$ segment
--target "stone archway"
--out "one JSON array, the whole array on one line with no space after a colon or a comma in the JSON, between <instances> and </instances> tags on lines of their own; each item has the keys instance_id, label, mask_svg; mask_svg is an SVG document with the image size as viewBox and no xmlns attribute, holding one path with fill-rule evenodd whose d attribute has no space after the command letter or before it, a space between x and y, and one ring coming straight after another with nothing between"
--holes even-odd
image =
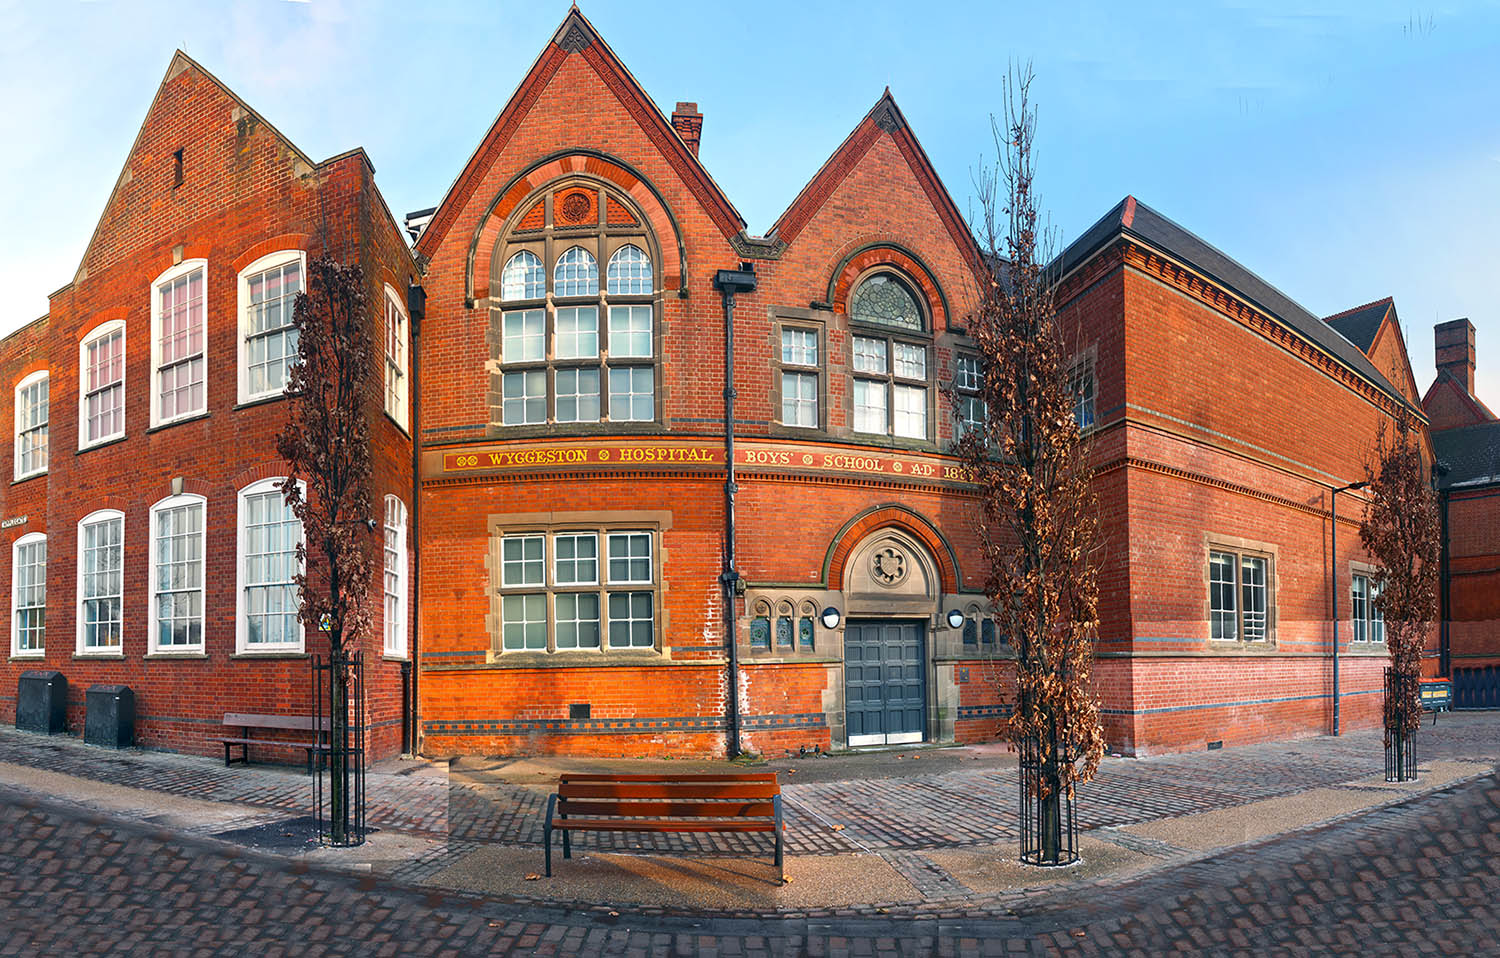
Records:
<instances>
[{"instance_id":1,"label":"stone archway","mask_svg":"<svg viewBox=\"0 0 1500 958\"><path fill-rule=\"evenodd\" d=\"M845 624L842 651L844 678L843 721L846 745L853 747L914 743L930 739L934 723L929 713L934 699L934 675L931 636L943 591L939 566L923 544L903 529L887 527L872 531L852 549L844 569Z\"/></svg>"}]
</instances>

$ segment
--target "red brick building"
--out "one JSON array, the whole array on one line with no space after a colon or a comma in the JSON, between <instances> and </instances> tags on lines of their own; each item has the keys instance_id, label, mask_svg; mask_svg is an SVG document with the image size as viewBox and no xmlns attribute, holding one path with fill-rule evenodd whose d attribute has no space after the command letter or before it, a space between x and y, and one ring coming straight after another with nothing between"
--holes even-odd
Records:
<instances>
[{"instance_id":1,"label":"red brick building","mask_svg":"<svg viewBox=\"0 0 1500 958\"><path fill-rule=\"evenodd\" d=\"M371 403L388 410L373 429L377 502L388 501L392 602L375 595L376 607L388 612L367 650L372 750L392 755L402 744L401 665L408 651L410 558L405 543L411 488L411 446L407 431L407 287L417 277L405 239L373 186L373 167L360 149L314 162L193 60L175 54L74 276L51 297L48 313L0 342L0 415L16 429L0 465L12 481L0 487L0 581L5 582L8 656L0 672L0 710L14 718L18 677L28 670L58 670L68 680L68 725L82 729L84 693L93 684L124 684L135 690L138 742L150 746L213 753L224 712L309 712L309 655L327 649L295 621L295 590L289 586L299 528L273 483L287 472L274 447L287 411L281 385L296 342L290 328L292 296L304 286L308 261L325 253L363 266L388 325L375 333L393 359L387 400L372 383Z\"/></svg>"},{"instance_id":2,"label":"red brick building","mask_svg":"<svg viewBox=\"0 0 1500 958\"><path fill-rule=\"evenodd\" d=\"M1455 680L1455 691L1473 686L1490 690L1489 705L1500 705L1500 677L1494 673L1500 662L1500 420L1474 393L1476 362L1475 329L1466 318L1435 326L1437 377L1422 401L1430 420L1435 454L1448 469L1439 482L1446 535L1442 600L1444 604L1443 648Z\"/></svg>"},{"instance_id":3,"label":"red brick building","mask_svg":"<svg viewBox=\"0 0 1500 958\"><path fill-rule=\"evenodd\" d=\"M986 738L995 732L1007 649L984 622L971 504L946 452L955 426L946 390L964 388L976 361L962 327L980 260L972 236L897 105L884 94L764 237L754 236L696 157L705 122L692 103L665 117L576 10L558 29L438 206L416 245L430 299L422 352L420 694L424 747L430 752L718 753L735 733L753 751ZM1368 352L1184 229L1129 197L1064 252L1064 320L1077 343L1078 414L1093 433L1107 545L1098 673L1112 743L1135 753L1321 733L1333 725L1332 621L1341 619L1340 724L1374 724L1385 652L1370 600L1374 572L1358 546L1359 497L1342 492L1336 555L1330 558L1332 491L1358 479L1380 425L1401 409L1423 416L1396 327ZM726 382L726 316L732 310L733 351ZM732 395L732 442L726 442L725 391Z\"/></svg>"},{"instance_id":4,"label":"red brick building","mask_svg":"<svg viewBox=\"0 0 1500 958\"><path fill-rule=\"evenodd\" d=\"M95 681L136 687L146 744L208 749L223 711L304 711L310 637L269 630L262 568L273 501L257 483L280 472L271 441L284 416L273 367L260 290L323 251L365 265L389 360L375 471L387 508L387 617L368 650L378 755L395 751L406 718L426 754L557 752L604 755L722 755L735 740L757 752L991 739L1004 712L1009 649L986 616L972 500L949 450L978 361L964 327L982 262L970 229L887 91L763 236L754 235L697 157L705 119L690 102L665 116L576 9L550 40L407 250L358 151L314 164L186 57L175 59L77 275L44 316L0 346L16 432L0 559L12 638L0 700L12 712L17 675L40 666L65 672L77 698ZM1129 196L1062 253L1062 317L1075 353L1076 415L1092 437L1105 540L1098 677L1111 744L1136 755L1321 733L1376 722L1385 652L1372 568L1358 545L1359 493L1337 490L1360 478L1381 425L1403 410L1435 425L1437 451L1471 427L1438 408L1484 408L1439 384L1420 398L1389 300L1321 320L1191 233ZM1495 650L1494 533L1467 519L1450 541L1453 582L1470 575L1451 629L1456 656ZM202 615L179 630L157 566L175 554L179 507L198 504ZM1472 507L1467 465L1452 466L1449 512ZM415 658L415 707L400 692L405 658ZM98 571L99 555L119 556L120 584ZM217 375L176 377L199 355Z\"/></svg>"}]
</instances>

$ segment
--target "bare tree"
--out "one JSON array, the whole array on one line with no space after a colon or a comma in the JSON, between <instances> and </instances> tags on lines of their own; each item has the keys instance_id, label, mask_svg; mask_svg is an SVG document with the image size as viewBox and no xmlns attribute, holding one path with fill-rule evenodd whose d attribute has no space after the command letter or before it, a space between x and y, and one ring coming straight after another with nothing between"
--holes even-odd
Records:
<instances>
[{"instance_id":1,"label":"bare tree","mask_svg":"<svg viewBox=\"0 0 1500 958\"><path fill-rule=\"evenodd\" d=\"M301 593L300 618L310 630L327 632L331 673L330 735L333 746L329 752L331 838L335 844L346 844L349 818L345 748L349 734L348 685L351 650L358 648L372 627L371 594L375 566L372 510L370 428L371 383L376 381L372 325L362 270L323 256L309 264L309 288L296 298L294 324L298 335L297 358L290 370L287 391L291 396L289 418L277 440L277 450L290 466L290 475L280 485L287 502L303 526L305 542L297 547L302 570L294 580Z\"/></svg>"},{"instance_id":2,"label":"bare tree","mask_svg":"<svg viewBox=\"0 0 1500 958\"><path fill-rule=\"evenodd\" d=\"M991 118L999 164L976 175L980 209L979 235L987 265L969 330L980 356L978 395L984 411L981 423L965 430L955 447L978 491L980 537L987 570L986 589L1002 631L1009 636L1015 652L1016 704L1002 731L1021 752L1023 771L1023 860L1060 865L1075 858L1075 826L1062 803L1096 772L1104 747L1099 701L1092 687L1091 672L1098 621L1097 511L1087 447L1073 413L1075 394L1055 300L1056 277L1044 265L1051 243L1039 232L1033 161L1036 116L1028 95L1034 75L1029 67L1012 70L1006 81L1004 122Z\"/></svg>"},{"instance_id":3,"label":"bare tree","mask_svg":"<svg viewBox=\"0 0 1500 958\"><path fill-rule=\"evenodd\" d=\"M1381 426L1374 461L1365 467L1372 497L1360 527L1361 541L1377 566L1377 594L1372 603L1383 619L1392 679L1388 685L1384 709L1385 745L1400 779L1410 765L1411 736L1421 725L1420 674L1422 653L1437 614L1437 591L1441 544L1440 521L1436 493L1426 472L1415 425L1407 413L1398 416L1392 429Z\"/></svg>"}]
</instances>

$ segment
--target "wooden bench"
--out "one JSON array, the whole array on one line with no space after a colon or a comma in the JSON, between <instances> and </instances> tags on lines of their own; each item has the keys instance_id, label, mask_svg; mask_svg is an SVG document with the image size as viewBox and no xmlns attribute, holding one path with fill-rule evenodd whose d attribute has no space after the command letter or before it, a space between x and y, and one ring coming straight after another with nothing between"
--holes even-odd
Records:
<instances>
[{"instance_id":1,"label":"wooden bench","mask_svg":"<svg viewBox=\"0 0 1500 958\"><path fill-rule=\"evenodd\" d=\"M552 876L552 831L562 831L563 858L571 858L571 833L577 831L686 832L771 832L774 836L774 865L783 880L783 820L780 791L775 772L739 774L565 774L559 777L558 791L548 799L544 829L546 876Z\"/></svg>"},{"instance_id":2,"label":"wooden bench","mask_svg":"<svg viewBox=\"0 0 1500 958\"><path fill-rule=\"evenodd\" d=\"M251 737L250 729L268 729L313 732L316 720L310 715L280 715L241 713L225 713L222 721L222 725L241 728L241 736L221 737L214 739L224 744L226 768L234 761L231 754L233 748L238 746L241 753L238 761L248 764L248 745L257 745L304 749L307 755L308 774L312 774L314 752L326 751L325 739L329 728L329 720L324 718L316 736L311 741L301 740L261 738Z\"/></svg>"}]
</instances>

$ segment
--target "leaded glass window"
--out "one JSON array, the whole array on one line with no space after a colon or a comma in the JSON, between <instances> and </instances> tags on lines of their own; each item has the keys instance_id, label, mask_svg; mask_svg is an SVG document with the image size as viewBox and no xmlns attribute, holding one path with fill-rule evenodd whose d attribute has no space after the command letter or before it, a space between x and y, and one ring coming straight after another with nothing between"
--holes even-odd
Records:
<instances>
[{"instance_id":1,"label":"leaded glass window","mask_svg":"<svg viewBox=\"0 0 1500 958\"><path fill-rule=\"evenodd\" d=\"M510 235L499 244L491 277L492 331L502 371L499 400L491 399L491 421L496 425L598 424L613 421L650 421L656 419L654 350L656 277L645 219L628 209L632 201L599 185L570 184L520 206Z\"/></svg>"},{"instance_id":2,"label":"leaded glass window","mask_svg":"<svg viewBox=\"0 0 1500 958\"><path fill-rule=\"evenodd\" d=\"M924 328L922 313L915 298L906 285L892 274L883 273L872 276L860 283L850 300L850 317L856 321L892 326L918 332Z\"/></svg>"}]
</instances>

